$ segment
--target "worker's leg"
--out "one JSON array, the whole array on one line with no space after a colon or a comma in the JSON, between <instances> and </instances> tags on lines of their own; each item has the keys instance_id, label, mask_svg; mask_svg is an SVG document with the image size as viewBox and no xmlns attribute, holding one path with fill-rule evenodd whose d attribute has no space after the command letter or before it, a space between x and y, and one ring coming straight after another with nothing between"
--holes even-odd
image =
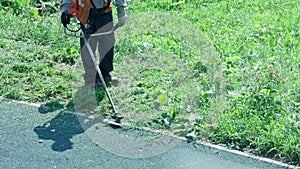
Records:
<instances>
[{"instance_id":1,"label":"worker's leg","mask_svg":"<svg viewBox=\"0 0 300 169\"><path fill-rule=\"evenodd\" d=\"M115 33L110 33L112 34L102 36L98 38L98 49L100 56L100 62L99 67L104 78L104 79L109 80L111 79L110 72L113 71L114 50L115 39L114 34ZM98 32L107 32L112 30L113 28L113 19L112 12L110 12L97 17L97 18L99 22L96 22L96 25L98 29L97 33Z\"/></svg>"}]
</instances>

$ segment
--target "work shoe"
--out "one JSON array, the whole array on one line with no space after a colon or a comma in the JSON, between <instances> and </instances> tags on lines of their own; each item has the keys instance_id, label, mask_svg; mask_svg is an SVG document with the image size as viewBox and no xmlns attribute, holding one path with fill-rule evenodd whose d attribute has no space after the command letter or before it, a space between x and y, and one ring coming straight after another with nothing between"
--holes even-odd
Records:
<instances>
[{"instance_id":1,"label":"work shoe","mask_svg":"<svg viewBox=\"0 0 300 169\"><path fill-rule=\"evenodd\" d=\"M111 80L111 85L115 87L119 85L120 81L117 77L112 77Z\"/></svg>"},{"instance_id":2,"label":"work shoe","mask_svg":"<svg viewBox=\"0 0 300 169\"><path fill-rule=\"evenodd\" d=\"M108 87L114 86L115 87L119 85L120 81L117 77L112 77L109 75L105 77L104 78L107 88ZM103 87L102 83L99 77L97 77L96 80L95 84L96 88L99 87Z\"/></svg>"}]
</instances>

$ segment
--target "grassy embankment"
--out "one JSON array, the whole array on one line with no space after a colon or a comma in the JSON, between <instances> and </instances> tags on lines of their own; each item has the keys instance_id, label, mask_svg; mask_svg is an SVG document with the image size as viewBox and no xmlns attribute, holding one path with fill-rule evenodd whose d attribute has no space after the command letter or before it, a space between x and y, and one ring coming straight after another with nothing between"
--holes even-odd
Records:
<instances>
[{"instance_id":1,"label":"grassy embankment","mask_svg":"<svg viewBox=\"0 0 300 169\"><path fill-rule=\"evenodd\" d=\"M255 0L247 2L239 1L191 1L184 3L180 1L172 3L168 0L160 2L154 1L141 2L137 0L132 0L128 10L129 17L127 25L116 33L118 41L116 47L115 72L126 78L128 83L118 88L111 88L116 104L128 121L136 124L171 130L175 133L197 140L204 140L257 155L264 156L297 165L300 163L300 78L299 30L300 26L299 2L281 0L271 1L265 0L261 1ZM0 15L1 34L0 47L1 95L8 98L40 103L55 102L67 107L72 105L72 82L76 75L75 66L79 59L79 47L77 39L63 36L63 29L59 22L59 16L54 9L44 12L40 19L34 11L20 15L14 15L5 8L8 4L4 2ZM107 99L100 105L107 105ZM49 11L57 15L50 16Z\"/></svg>"}]
</instances>

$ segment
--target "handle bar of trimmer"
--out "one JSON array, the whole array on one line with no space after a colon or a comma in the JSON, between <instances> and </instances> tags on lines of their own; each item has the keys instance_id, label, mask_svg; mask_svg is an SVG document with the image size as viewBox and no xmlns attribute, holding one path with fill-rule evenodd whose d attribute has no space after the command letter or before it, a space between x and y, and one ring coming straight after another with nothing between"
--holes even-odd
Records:
<instances>
[{"instance_id":1,"label":"handle bar of trimmer","mask_svg":"<svg viewBox=\"0 0 300 169\"><path fill-rule=\"evenodd\" d=\"M100 36L112 34L114 31L120 27L119 24L117 24L114 26L113 26L112 30L105 32L101 32L87 35L84 33L83 26L80 22L76 17L74 17L79 27L79 29L77 30L72 30L70 29L66 26L64 30L64 33L69 36L82 38L86 38ZM79 31L81 31L81 35L76 35L75 33ZM73 33L68 33L71 32Z\"/></svg>"},{"instance_id":2,"label":"handle bar of trimmer","mask_svg":"<svg viewBox=\"0 0 300 169\"><path fill-rule=\"evenodd\" d=\"M75 19L79 27L80 28L76 31L78 32L79 30L81 31L81 35L80 36L74 36L76 37L80 37L84 39L86 46L87 49L94 64L96 70L99 76L100 80L101 81L106 93L111 104L113 110L115 114L113 117L116 118L117 121L120 121L121 119L121 117L117 115L118 113L114 105L113 101L107 88L106 84L99 67L96 60L95 56L89 43L87 43L88 36L89 37L94 37L98 36L107 35L113 33L119 26L118 24L113 27L113 29L107 32L102 32L89 35L85 35L85 32L83 26L77 18L75 16ZM65 33L68 35L73 36L75 35L69 34L67 34L66 29L67 29L72 32L76 32L71 30L69 30L66 26L65 31Z\"/></svg>"}]
</instances>

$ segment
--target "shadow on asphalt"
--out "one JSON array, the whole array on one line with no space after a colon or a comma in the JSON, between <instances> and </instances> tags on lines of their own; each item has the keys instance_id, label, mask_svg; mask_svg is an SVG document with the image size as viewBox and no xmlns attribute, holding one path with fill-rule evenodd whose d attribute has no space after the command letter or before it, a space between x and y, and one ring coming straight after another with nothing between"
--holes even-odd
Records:
<instances>
[{"instance_id":1,"label":"shadow on asphalt","mask_svg":"<svg viewBox=\"0 0 300 169\"><path fill-rule=\"evenodd\" d=\"M63 112L62 110L59 114L49 121L45 122L42 126L38 126L34 128L34 130L37 134L39 138L39 139L48 140L53 140L54 142L52 145L52 150L61 152L70 149L72 149L73 145L73 144L70 140L74 135L83 133L85 131L84 130L81 126L76 116L77 115L68 114Z\"/></svg>"},{"instance_id":2,"label":"shadow on asphalt","mask_svg":"<svg viewBox=\"0 0 300 169\"><path fill-rule=\"evenodd\" d=\"M193 169L222 169L226 168L235 169L283 169L292 167L280 166L274 163L267 163L259 160L246 157L202 145L187 144L186 142L176 142L170 147L169 140L152 137L142 131L130 130L116 130L106 126L102 127L101 123L90 120L88 130L85 130L85 126L80 126L81 119L66 111L57 111L52 113L44 114L37 112L37 108L32 106L5 101L0 101L0 111L1 115L0 122L0 168L18 169L25 168L76 168L93 169L97 168L114 169L134 168L141 169L172 169L176 168ZM37 139L37 134L40 139L48 140L41 144ZM134 144L136 143L151 143L149 144ZM51 146L54 151L48 151ZM96 139L91 138L90 136L96 136ZM99 130L93 130L98 126ZM95 145L96 140L99 144ZM38 126L32 126L38 123Z\"/></svg>"},{"instance_id":3,"label":"shadow on asphalt","mask_svg":"<svg viewBox=\"0 0 300 169\"><path fill-rule=\"evenodd\" d=\"M73 144L70 139L74 136L85 132L85 130L99 121L90 121L84 125L84 129L82 126L76 115L66 111L67 110L63 110L64 106L57 101L51 101L41 105L38 109L39 113L43 114L52 113L50 112L60 111L56 116L49 121L45 122L42 126L38 126L34 128L34 130L38 136L39 139L44 140L53 140L54 142L52 146L52 150L60 152L68 150L73 148ZM74 100L78 102L82 102L82 100L88 101L86 99L87 95L83 96L82 93L85 92L83 88L80 88L75 94ZM96 91L97 101L101 101L104 97L104 93L102 92ZM69 110L74 110L74 103L72 103L66 107ZM85 104L91 109L96 108L90 104Z\"/></svg>"}]
</instances>

